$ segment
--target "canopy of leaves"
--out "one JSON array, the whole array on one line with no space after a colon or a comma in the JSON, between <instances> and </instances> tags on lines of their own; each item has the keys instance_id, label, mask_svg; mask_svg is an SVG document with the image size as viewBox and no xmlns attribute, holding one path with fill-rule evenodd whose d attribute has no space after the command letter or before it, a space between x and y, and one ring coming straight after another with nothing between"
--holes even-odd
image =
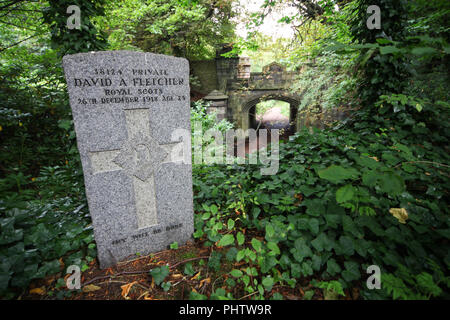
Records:
<instances>
[{"instance_id":1,"label":"canopy of leaves","mask_svg":"<svg viewBox=\"0 0 450 320\"><path fill-rule=\"evenodd\" d=\"M99 25L108 33L110 43L114 49L121 49L131 47L135 47L145 51L175 55L195 59L214 58L216 45L230 41L234 38L234 31L232 20L234 16L233 5L234 0L200 0L196 1L164 0L145 1L141 0L122 0L109 2L105 16L99 20Z\"/></svg>"}]
</instances>

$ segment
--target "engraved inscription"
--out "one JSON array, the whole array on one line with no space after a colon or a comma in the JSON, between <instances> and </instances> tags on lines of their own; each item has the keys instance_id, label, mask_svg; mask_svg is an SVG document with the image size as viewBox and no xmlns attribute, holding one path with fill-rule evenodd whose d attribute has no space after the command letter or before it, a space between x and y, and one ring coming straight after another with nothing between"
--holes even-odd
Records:
<instances>
[{"instance_id":1,"label":"engraved inscription","mask_svg":"<svg viewBox=\"0 0 450 320\"><path fill-rule=\"evenodd\" d=\"M151 231L152 232L148 231L133 235L132 235L130 240L133 241L141 240L148 237L152 234L159 234L163 232L168 232L177 229L181 228L183 226L182 222L177 224L169 225L164 228L156 228ZM126 242L127 238L123 238L116 240L112 241L112 245L117 245L122 244Z\"/></svg>"},{"instance_id":2,"label":"engraved inscription","mask_svg":"<svg viewBox=\"0 0 450 320\"><path fill-rule=\"evenodd\" d=\"M173 95L163 90L172 86L185 85L185 79L172 75L165 69L158 70L156 69L132 69L131 71L99 68L101 69L95 69L92 73L92 77L80 78L73 78L72 80L75 87L99 87L103 88L104 96L93 98L79 99L78 104L116 104L125 103L125 104L142 102L149 103L160 101L170 102L188 100L185 96ZM125 78L132 75L131 79Z\"/></svg>"}]
</instances>

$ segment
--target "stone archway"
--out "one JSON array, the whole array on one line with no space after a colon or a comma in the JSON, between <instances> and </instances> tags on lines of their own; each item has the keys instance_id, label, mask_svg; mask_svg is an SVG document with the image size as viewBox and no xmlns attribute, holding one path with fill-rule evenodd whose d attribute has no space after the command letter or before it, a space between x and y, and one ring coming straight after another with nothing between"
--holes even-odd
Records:
<instances>
[{"instance_id":1,"label":"stone archway","mask_svg":"<svg viewBox=\"0 0 450 320\"><path fill-rule=\"evenodd\" d=\"M270 92L265 91L261 92L253 91L239 97L241 99L232 99L235 105L240 107L234 110L235 118L234 116L235 121L239 128L243 129L245 131L252 128L255 129L255 122L256 122L254 109L258 103L269 100L277 100L289 103L290 107L290 117L289 115L290 128L295 132L297 125L297 112L299 103L301 98L284 91Z\"/></svg>"},{"instance_id":2,"label":"stone archway","mask_svg":"<svg viewBox=\"0 0 450 320\"><path fill-rule=\"evenodd\" d=\"M288 71L285 66L277 62L273 62L263 67L262 72L250 72L250 62L248 57L226 58L218 56L213 63L207 66L216 68L207 72L200 72L196 75L210 78L211 73L217 81L216 88L206 96L211 103L212 110L220 112L219 120L223 118L234 123L236 129L242 129L240 134L247 134L249 128L254 128L253 117L248 117L254 107L260 102L268 100L280 100L290 104L290 119L291 129L298 131L302 128L311 126L322 128L326 122L343 119L348 116L346 110L321 110L311 116L307 108L301 112L297 110L303 98L304 89L297 89L297 93L292 92L295 82L295 78L303 69ZM194 71L199 69L197 64L201 65L209 61L193 63Z\"/></svg>"},{"instance_id":3,"label":"stone archway","mask_svg":"<svg viewBox=\"0 0 450 320\"><path fill-rule=\"evenodd\" d=\"M241 117L242 121L241 128L251 128L256 129L256 109L256 105L261 102L270 100L274 100L281 101L289 103L289 107L290 111L289 116L289 129L296 130L297 122L297 116L298 106L300 102L298 98L284 94L276 94L271 93L267 94L262 94L257 97L253 97L249 100L243 104L242 110L243 116Z\"/></svg>"}]
</instances>

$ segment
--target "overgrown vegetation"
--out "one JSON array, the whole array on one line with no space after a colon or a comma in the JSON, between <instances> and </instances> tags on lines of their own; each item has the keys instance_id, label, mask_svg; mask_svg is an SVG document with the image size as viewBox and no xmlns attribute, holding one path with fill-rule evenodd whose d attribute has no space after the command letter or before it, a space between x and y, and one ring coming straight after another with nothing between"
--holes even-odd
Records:
<instances>
[{"instance_id":1,"label":"overgrown vegetation","mask_svg":"<svg viewBox=\"0 0 450 320\"><path fill-rule=\"evenodd\" d=\"M193 165L196 244L210 249L208 263L186 263L183 274L192 277L206 267L215 279L208 292L191 291L190 299L282 299L286 290L310 287L300 297L305 300L317 297L312 288L323 290L324 298L336 299L342 296L369 299L449 299L450 233L448 198L450 166L448 145L449 137L449 30L446 23L450 10L449 1L390 1L386 0L320 1L298 0L298 16L282 18L283 22L296 25L299 42L284 62L293 70L304 68L292 90L303 93L302 110L346 108L350 111L350 118L323 130L305 128L280 145L280 167L276 175L262 176L258 165ZM0 297L15 298L24 293L32 281L56 274L59 279L54 297L63 298L72 294L64 289L65 266L76 263L85 272L97 255L85 196L82 174L61 66L61 56L66 53L105 49L141 49L173 54L195 59L212 57L216 43L235 38L228 19L234 15L230 1L217 1L211 14L208 1L170 2L163 5L158 1L95 2L69 1L86 9L85 23L93 28L65 32L66 1L6 1L0 9L4 21L0 22L0 233ZM192 105L191 120L201 122L203 131L213 128L223 131L232 127L227 121L217 125L201 101ZM366 27L367 6L374 3L382 9L382 30L371 30ZM367 267L375 264L381 268L381 290L369 290L366 285ZM155 284L170 293L169 268L159 267L150 272ZM272 7L282 1L266 0L262 16ZM219 11L216 21L204 19Z\"/></svg>"}]
</instances>

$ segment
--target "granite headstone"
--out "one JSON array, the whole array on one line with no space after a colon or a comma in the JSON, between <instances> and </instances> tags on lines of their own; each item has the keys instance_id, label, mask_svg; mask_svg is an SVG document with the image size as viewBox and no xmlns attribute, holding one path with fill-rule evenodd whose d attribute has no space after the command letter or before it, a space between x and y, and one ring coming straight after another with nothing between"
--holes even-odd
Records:
<instances>
[{"instance_id":1,"label":"granite headstone","mask_svg":"<svg viewBox=\"0 0 450 320\"><path fill-rule=\"evenodd\" d=\"M189 65L186 59L156 54L127 51L109 51L67 55L62 59L68 88L78 146L82 162L87 196L101 268L106 268L137 254L147 254L165 249L173 242L184 243L191 238L193 231L193 206L190 121Z\"/></svg>"}]
</instances>

